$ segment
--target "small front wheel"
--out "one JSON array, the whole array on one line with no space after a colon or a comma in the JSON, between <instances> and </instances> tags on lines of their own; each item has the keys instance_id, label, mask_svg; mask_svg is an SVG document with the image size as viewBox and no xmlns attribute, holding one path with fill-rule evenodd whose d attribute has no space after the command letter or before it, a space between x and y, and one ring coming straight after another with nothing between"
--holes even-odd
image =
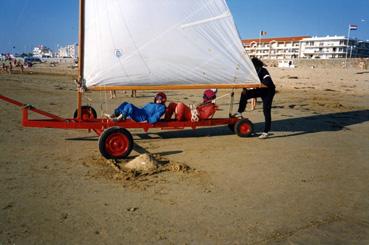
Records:
<instances>
[{"instance_id":1,"label":"small front wheel","mask_svg":"<svg viewBox=\"0 0 369 245\"><path fill-rule=\"evenodd\" d=\"M81 117L82 121L89 121L93 120L97 118L97 114L95 109L93 107L86 105L81 107ZM75 120L78 116L78 109L76 109L74 113L74 118Z\"/></svg>"},{"instance_id":2,"label":"small front wheel","mask_svg":"<svg viewBox=\"0 0 369 245\"><path fill-rule=\"evenodd\" d=\"M250 120L243 118L236 123L235 128L236 134L240 137L248 137L252 135L254 131L253 127L253 123Z\"/></svg>"},{"instance_id":3,"label":"small front wheel","mask_svg":"<svg viewBox=\"0 0 369 245\"><path fill-rule=\"evenodd\" d=\"M123 159L127 157L131 152L133 148L133 138L130 132L123 128L116 127L112 127L105 130L102 134L99 139L99 149L101 154L107 159Z\"/></svg>"}]
</instances>

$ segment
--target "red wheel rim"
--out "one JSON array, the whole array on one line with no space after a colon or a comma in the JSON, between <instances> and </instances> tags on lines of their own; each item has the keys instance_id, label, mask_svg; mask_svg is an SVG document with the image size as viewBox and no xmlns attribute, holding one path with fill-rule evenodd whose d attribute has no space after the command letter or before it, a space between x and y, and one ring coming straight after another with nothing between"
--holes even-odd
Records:
<instances>
[{"instance_id":1,"label":"red wheel rim","mask_svg":"<svg viewBox=\"0 0 369 245\"><path fill-rule=\"evenodd\" d=\"M112 156L115 157L119 157L123 155L124 153L128 151L129 145L129 140L124 134L118 133L114 133L110 135L109 135L106 140L105 143L105 148L108 153Z\"/></svg>"},{"instance_id":2,"label":"red wheel rim","mask_svg":"<svg viewBox=\"0 0 369 245\"><path fill-rule=\"evenodd\" d=\"M241 124L239 129L241 134L245 135L250 133L251 132L251 128L249 124L245 123Z\"/></svg>"}]
</instances>

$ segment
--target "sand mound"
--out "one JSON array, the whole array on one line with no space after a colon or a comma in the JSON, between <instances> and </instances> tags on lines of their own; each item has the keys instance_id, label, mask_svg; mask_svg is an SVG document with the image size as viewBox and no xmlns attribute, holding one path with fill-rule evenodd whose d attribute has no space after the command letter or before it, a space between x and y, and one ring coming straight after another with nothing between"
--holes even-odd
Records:
<instances>
[{"instance_id":1,"label":"sand mound","mask_svg":"<svg viewBox=\"0 0 369 245\"><path fill-rule=\"evenodd\" d=\"M153 171L158 169L159 165L158 161L152 156L148 154L142 154L129 162L126 164L125 164L124 168L131 170L139 171L140 172L144 172Z\"/></svg>"},{"instance_id":2,"label":"sand mound","mask_svg":"<svg viewBox=\"0 0 369 245\"><path fill-rule=\"evenodd\" d=\"M157 155L146 154L142 154L124 165L125 166L120 166L114 165L119 168L120 172L128 174L132 177L148 176L158 174L164 172L178 172L187 173L194 170L187 165L183 163L181 163L170 161Z\"/></svg>"},{"instance_id":3,"label":"sand mound","mask_svg":"<svg viewBox=\"0 0 369 245\"><path fill-rule=\"evenodd\" d=\"M108 161L114 172L112 178L118 180L133 180L156 175L165 172L170 172L189 173L196 172L196 170L187 165L183 163L174 162L157 155L146 154L142 154L137 157L129 162L125 164L121 164L114 162Z\"/></svg>"},{"instance_id":4,"label":"sand mound","mask_svg":"<svg viewBox=\"0 0 369 245\"><path fill-rule=\"evenodd\" d=\"M160 183L166 182L171 179L170 173L175 173L183 181L188 177L193 177L204 176L204 172L192 168L186 164L170 160L157 154L143 154L126 163L125 161L120 162L103 159L102 157L84 162L84 165L88 167L92 164L100 167L95 171L89 172L89 175L95 178L103 177L107 179L115 181L123 185L124 187L143 190L152 186L154 186Z\"/></svg>"}]
</instances>

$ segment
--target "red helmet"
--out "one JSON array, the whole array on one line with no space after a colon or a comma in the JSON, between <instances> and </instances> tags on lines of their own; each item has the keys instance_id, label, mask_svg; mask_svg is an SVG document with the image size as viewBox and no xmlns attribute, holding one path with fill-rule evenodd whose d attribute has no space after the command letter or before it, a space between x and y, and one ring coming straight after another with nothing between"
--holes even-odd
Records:
<instances>
[{"instance_id":1,"label":"red helmet","mask_svg":"<svg viewBox=\"0 0 369 245\"><path fill-rule=\"evenodd\" d=\"M166 94L162 92L158 92L160 93L157 93L154 99L155 104L157 99L161 99L163 105L164 104L165 104L167 100Z\"/></svg>"},{"instance_id":2,"label":"red helmet","mask_svg":"<svg viewBox=\"0 0 369 245\"><path fill-rule=\"evenodd\" d=\"M213 90L209 89L208 89L204 91L203 97L203 101L205 102L209 102L215 99L216 99L216 94Z\"/></svg>"}]
</instances>

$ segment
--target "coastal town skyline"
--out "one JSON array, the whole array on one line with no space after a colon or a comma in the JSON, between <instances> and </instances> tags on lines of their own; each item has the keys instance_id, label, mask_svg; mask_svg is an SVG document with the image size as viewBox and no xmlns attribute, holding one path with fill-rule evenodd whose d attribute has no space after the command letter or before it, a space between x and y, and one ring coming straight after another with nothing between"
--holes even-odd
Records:
<instances>
[{"instance_id":1,"label":"coastal town skyline","mask_svg":"<svg viewBox=\"0 0 369 245\"><path fill-rule=\"evenodd\" d=\"M352 32L350 37L365 40L369 40L369 0L356 0L354 4L347 0L336 1L330 0L319 2L315 0L307 2L296 2L291 0L252 2L229 0L228 4L232 12L242 39L257 38L262 30L265 37L281 37L305 35L316 36L336 35L347 36L348 25L353 24L358 26L358 30ZM55 1L51 2L44 0L31 1L27 0L16 0L18 1L2 2L0 10L0 26L6 35L0 36L0 52L8 52L15 53L30 52L36 46L42 44L54 50L69 44L78 43L78 10L79 0ZM314 9L314 2L319 3L320 8Z\"/></svg>"}]
</instances>

